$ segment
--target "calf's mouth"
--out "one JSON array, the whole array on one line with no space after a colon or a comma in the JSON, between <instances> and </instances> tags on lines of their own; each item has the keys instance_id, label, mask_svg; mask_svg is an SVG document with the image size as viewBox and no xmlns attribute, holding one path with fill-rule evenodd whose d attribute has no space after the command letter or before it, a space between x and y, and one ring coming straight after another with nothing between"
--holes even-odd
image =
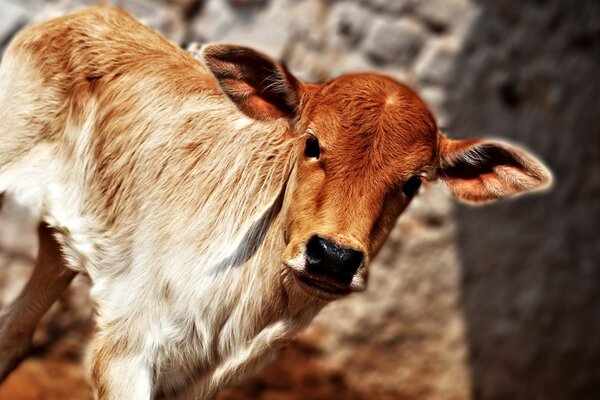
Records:
<instances>
[{"instance_id":1,"label":"calf's mouth","mask_svg":"<svg viewBox=\"0 0 600 400\"><path fill-rule=\"evenodd\" d=\"M325 300L332 300L343 297L355 291L352 287L350 283L343 283L332 279L303 272L294 271L294 275L299 286L303 291L309 295Z\"/></svg>"}]
</instances>

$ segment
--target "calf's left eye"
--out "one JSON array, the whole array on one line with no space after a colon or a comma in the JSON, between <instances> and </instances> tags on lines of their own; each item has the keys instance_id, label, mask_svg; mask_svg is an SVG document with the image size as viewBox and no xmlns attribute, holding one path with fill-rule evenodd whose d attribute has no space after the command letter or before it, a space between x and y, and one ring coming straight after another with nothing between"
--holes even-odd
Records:
<instances>
[{"instance_id":1,"label":"calf's left eye","mask_svg":"<svg viewBox=\"0 0 600 400\"><path fill-rule=\"evenodd\" d=\"M419 176L413 176L406 181L402 189L402 191L407 197L411 197L414 196L420 187L422 182L422 178Z\"/></svg>"}]
</instances>

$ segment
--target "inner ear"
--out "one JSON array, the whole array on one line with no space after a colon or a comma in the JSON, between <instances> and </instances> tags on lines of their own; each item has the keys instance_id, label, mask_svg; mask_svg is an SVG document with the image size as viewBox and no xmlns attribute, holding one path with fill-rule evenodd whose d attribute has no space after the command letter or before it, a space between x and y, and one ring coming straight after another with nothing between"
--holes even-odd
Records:
<instances>
[{"instance_id":1,"label":"inner ear","mask_svg":"<svg viewBox=\"0 0 600 400\"><path fill-rule=\"evenodd\" d=\"M206 45L200 51L205 64L214 75L217 81L224 92L244 113L253 118L261 120L265 120L285 117L294 118L299 107L301 95L301 84L287 69L284 65L276 62L267 56L247 47L231 45Z\"/></svg>"},{"instance_id":2,"label":"inner ear","mask_svg":"<svg viewBox=\"0 0 600 400\"><path fill-rule=\"evenodd\" d=\"M501 141L481 140L450 140L440 135L440 166L438 172L439 179L446 184L457 198L471 202L480 202L494 200L525 192L542 189L549 186L551 182L551 174L541 162L522 148Z\"/></svg>"},{"instance_id":3,"label":"inner ear","mask_svg":"<svg viewBox=\"0 0 600 400\"><path fill-rule=\"evenodd\" d=\"M488 144L482 144L471 148L464 152L458 157L447 163L443 170L443 174L446 179L462 179L467 180L478 179L487 174L494 174L497 167L507 167L514 168L518 170L525 170L526 166L524 162L505 149L496 145Z\"/></svg>"}]
</instances>

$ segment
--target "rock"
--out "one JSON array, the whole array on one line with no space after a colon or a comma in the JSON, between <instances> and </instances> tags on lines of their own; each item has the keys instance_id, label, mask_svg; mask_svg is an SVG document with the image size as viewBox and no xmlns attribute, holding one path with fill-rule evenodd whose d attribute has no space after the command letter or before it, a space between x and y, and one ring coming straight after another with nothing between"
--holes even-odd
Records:
<instances>
[{"instance_id":1,"label":"rock","mask_svg":"<svg viewBox=\"0 0 600 400\"><path fill-rule=\"evenodd\" d=\"M400 14L408 11L412 8L414 0L362 0L362 3L383 14Z\"/></svg>"},{"instance_id":2,"label":"rock","mask_svg":"<svg viewBox=\"0 0 600 400\"><path fill-rule=\"evenodd\" d=\"M362 39L368 26L369 20L368 11L356 3L346 1L334 4L330 14L329 20L331 40L334 45L340 44L349 47L355 47Z\"/></svg>"},{"instance_id":3,"label":"rock","mask_svg":"<svg viewBox=\"0 0 600 400\"><path fill-rule=\"evenodd\" d=\"M170 5L164 5L155 0L114 0L114 3L125 8L144 23L161 32L171 40L177 43L181 43L186 35L186 30L183 19L182 6Z\"/></svg>"},{"instance_id":4,"label":"rock","mask_svg":"<svg viewBox=\"0 0 600 400\"><path fill-rule=\"evenodd\" d=\"M428 0L426 1L416 1L414 4L414 14L421 18L431 31L439 34L463 26L469 26L464 22L470 20L474 7L468 0Z\"/></svg>"},{"instance_id":5,"label":"rock","mask_svg":"<svg viewBox=\"0 0 600 400\"><path fill-rule=\"evenodd\" d=\"M268 0L228 0L231 5L235 7L239 7L243 8L250 7L260 7L265 6L268 2Z\"/></svg>"},{"instance_id":6,"label":"rock","mask_svg":"<svg viewBox=\"0 0 600 400\"><path fill-rule=\"evenodd\" d=\"M420 84L437 85L447 84L451 76L452 69L454 64L454 58L458 50L458 42L452 38L435 39L431 38L425 47L415 65L415 72Z\"/></svg>"},{"instance_id":7,"label":"rock","mask_svg":"<svg viewBox=\"0 0 600 400\"><path fill-rule=\"evenodd\" d=\"M387 19L377 19L373 24L365 39L363 46L365 54L378 64L394 63L395 65L406 66L414 62L426 38L425 30L419 23L407 18L402 18L396 21L392 21Z\"/></svg>"},{"instance_id":8,"label":"rock","mask_svg":"<svg viewBox=\"0 0 600 400\"><path fill-rule=\"evenodd\" d=\"M251 46L276 58L281 58L287 46L295 31L293 17L283 5L278 3L270 3L267 7L255 8L250 8L238 13L229 3L218 0L209 0L202 12L192 23L192 40L223 42Z\"/></svg>"}]
</instances>

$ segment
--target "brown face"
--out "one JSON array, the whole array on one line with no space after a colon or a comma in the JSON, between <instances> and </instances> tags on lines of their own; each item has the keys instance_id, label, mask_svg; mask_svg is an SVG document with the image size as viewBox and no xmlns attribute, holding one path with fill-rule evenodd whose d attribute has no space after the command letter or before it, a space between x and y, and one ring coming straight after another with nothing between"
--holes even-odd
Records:
<instances>
[{"instance_id":1,"label":"brown face","mask_svg":"<svg viewBox=\"0 0 600 400\"><path fill-rule=\"evenodd\" d=\"M285 264L293 270L301 287L310 294L325 299L332 299L366 288L369 263L379 250L398 217L416 193L422 179L431 174L437 159L437 129L429 111L421 100L408 88L387 77L371 74L347 75L326 84L307 88L300 129L306 141L304 154L299 157L288 217L288 243L284 256Z\"/></svg>"},{"instance_id":2,"label":"brown face","mask_svg":"<svg viewBox=\"0 0 600 400\"><path fill-rule=\"evenodd\" d=\"M375 74L358 74L344 76L322 85L306 85L301 83L284 67L266 56L246 47L227 45L209 45L202 48L199 56L214 76L224 94L247 116L262 121L286 120L306 142L304 154L300 155L289 188L286 243L283 262L303 292L315 298L330 300L366 288L369 263L379 250L399 215L406 207L424 179L440 179L458 199L473 203L487 202L525 192L549 187L552 177L542 163L519 147L496 140L449 140L437 131L433 118L425 105L410 89L388 77Z\"/></svg>"}]
</instances>

